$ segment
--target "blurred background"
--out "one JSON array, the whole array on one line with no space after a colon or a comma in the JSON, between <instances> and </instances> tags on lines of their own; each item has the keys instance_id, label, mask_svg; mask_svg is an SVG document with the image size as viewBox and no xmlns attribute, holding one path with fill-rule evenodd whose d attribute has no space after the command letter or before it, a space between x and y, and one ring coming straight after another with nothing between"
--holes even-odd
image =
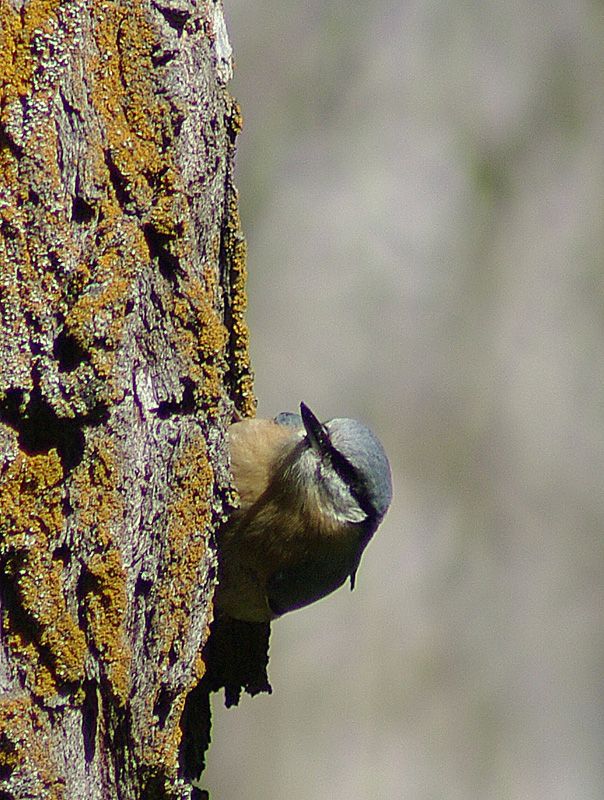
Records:
<instances>
[{"instance_id":1,"label":"blurred background","mask_svg":"<svg viewBox=\"0 0 604 800\"><path fill-rule=\"evenodd\" d=\"M604 795L604 569L604 3L581 0L452 2L370 0L361 4L329 0L224 0L237 66L232 90L241 102L245 120L237 166L243 221L249 244L249 317L260 415L270 416L306 401L320 417L355 416L367 422L383 440L392 463L395 493L392 510L365 554L354 594L346 590L274 623L269 669L274 695L242 699L240 707L226 711L215 696L213 738L205 782L215 800L391 800L600 800Z\"/></svg>"}]
</instances>

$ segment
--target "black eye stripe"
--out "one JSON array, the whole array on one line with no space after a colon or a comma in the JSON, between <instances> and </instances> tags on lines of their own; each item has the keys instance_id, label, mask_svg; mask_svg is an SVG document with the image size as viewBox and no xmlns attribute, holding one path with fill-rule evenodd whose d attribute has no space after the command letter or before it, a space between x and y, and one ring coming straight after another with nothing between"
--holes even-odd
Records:
<instances>
[{"instance_id":1,"label":"black eye stripe","mask_svg":"<svg viewBox=\"0 0 604 800\"><path fill-rule=\"evenodd\" d=\"M306 431L306 440L309 446L318 450L323 460L327 460L344 483L349 489L353 497L369 520L375 520L377 514L359 470L332 444L328 429L325 424L321 424L305 405L301 403L301 411Z\"/></svg>"},{"instance_id":2,"label":"black eye stripe","mask_svg":"<svg viewBox=\"0 0 604 800\"><path fill-rule=\"evenodd\" d=\"M361 508L368 517L375 517L375 510L364 487L359 472L349 460L330 444L325 452L330 459L334 469L339 476L350 489L351 493Z\"/></svg>"}]
</instances>

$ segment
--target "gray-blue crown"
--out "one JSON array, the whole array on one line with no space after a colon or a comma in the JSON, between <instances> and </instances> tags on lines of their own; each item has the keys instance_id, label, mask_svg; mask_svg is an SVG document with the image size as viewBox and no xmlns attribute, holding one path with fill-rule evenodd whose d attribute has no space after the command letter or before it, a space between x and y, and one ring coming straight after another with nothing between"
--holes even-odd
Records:
<instances>
[{"instance_id":1,"label":"gray-blue crown","mask_svg":"<svg viewBox=\"0 0 604 800\"><path fill-rule=\"evenodd\" d=\"M357 420L346 418L337 418L328 421L325 425L329 433L331 444L357 471L359 475L365 483L366 494L379 520L384 516L392 500L392 482L389 462L381 443L369 428Z\"/></svg>"},{"instance_id":2,"label":"gray-blue crown","mask_svg":"<svg viewBox=\"0 0 604 800\"><path fill-rule=\"evenodd\" d=\"M345 471L347 462L353 469L356 477L362 485L356 487L359 494L363 496L370 505L376 524L383 518L392 500L392 482L389 462L381 443L369 428L359 421L348 418L334 418L321 425L327 432L330 446L335 453L343 457L343 464L339 465ZM303 418L298 414L290 412L282 412L274 419L277 423L298 429L305 426ZM308 407L301 403L301 410L312 427L314 419L320 425ZM337 470L339 464L333 464Z\"/></svg>"}]
</instances>

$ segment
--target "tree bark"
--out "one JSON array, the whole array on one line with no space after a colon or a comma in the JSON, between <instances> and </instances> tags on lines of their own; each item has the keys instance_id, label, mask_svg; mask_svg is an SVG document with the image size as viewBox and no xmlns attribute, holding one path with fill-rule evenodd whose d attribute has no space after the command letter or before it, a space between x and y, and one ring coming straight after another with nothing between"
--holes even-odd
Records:
<instances>
[{"instance_id":1,"label":"tree bark","mask_svg":"<svg viewBox=\"0 0 604 800\"><path fill-rule=\"evenodd\" d=\"M184 700L205 672L202 649L209 632L216 557L211 534L235 501L223 437L235 407L243 417L254 413L245 311L245 252L232 176L235 141L241 123L238 107L225 88L231 74L231 54L219 0L28 0L0 0L0 729L0 795L4 798L189 798L193 790L177 776ZM210 732L201 726L199 745L202 751Z\"/></svg>"}]
</instances>

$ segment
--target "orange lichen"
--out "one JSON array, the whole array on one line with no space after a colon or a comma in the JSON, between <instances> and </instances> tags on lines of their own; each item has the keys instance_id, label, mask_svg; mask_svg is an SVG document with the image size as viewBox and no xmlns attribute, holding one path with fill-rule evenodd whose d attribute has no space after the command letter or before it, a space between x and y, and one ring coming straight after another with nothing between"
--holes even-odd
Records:
<instances>
[{"instance_id":1,"label":"orange lichen","mask_svg":"<svg viewBox=\"0 0 604 800\"><path fill-rule=\"evenodd\" d=\"M241 132L244 124L244 118L239 103L231 96L227 96L227 106L228 112L225 117L227 131L232 141L234 141Z\"/></svg>"},{"instance_id":2,"label":"orange lichen","mask_svg":"<svg viewBox=\"0 0 604 800\"><path fill-rule=\"evenodd\" d=\"M189 624L191 602L198 589L200 565L204 563L206 544L206 532L209 521L210 505L214 484L214 473L206 451L206 442L200 436L193 440L175 462L173 477L174 498L168 509L168 519L167 540L168 550L159 594L157 618L162 620L161 640L163 653L167 653L174 648L178 650L185 637Z\"/></svg>"},{"instance_id":3,"label":"orange lichen","mask_svg":"<svg viewBox=\"0 0 604 800\"><path fill-rule=\"evenodd\" d=\"M0 109L5 110L14 101L26 94L31 84L32 74L36 63L31 51L31 45L34 35L39 36L50 31L56 19L56 13L61 0L31 0L21 11L6 4L2 4L2 15L0 19L0 74L3 78L0 88ZM6 122L6 118L2 116L0 121Z\"/></svg>"},{"instance_id":4,"label":"orange lichen","mask_svg":"<svg viewBox=\"0 0 604 800\"><path fill-rule=\"evenodd\" d=\"M253 375L250 364L249 343L249 330L245 317L247 306L246 284L247 276L247 252L246 243L242 233L238 205L237 191L232 186L228 199L227 220L223 233L223 249L230 276L231 291L230 298L230 310L231 314L229 352L233 389L240 413L244 416L255 416L256 400L253 390Z\"/></svg>"},{"instance_id":5,"label":"orange lichen","mask_svg":"<svg viewBox=\"0 0 604 800\"><path fill-rule=\"evenodd\" d=\"M63 593L62 578L63 566L61 562L53 560L51 555L41 549L48 544L48 540L43 540L20 557L16 557L11 565L13 584L18 593L23 609L39 631L37 642L45 652L50 653L56 676L62 682L73 682L81 680L84 676L83 665L86 647L83 635L73 615L68 611Z\"/></svg>"},{"instance_id":6,"label":"orange lichen","mask_svg":"<svg viewBox=\"0 0 604 800\"><path fill-rule=\"evenodd\" d=\"M183 711L186 698L186 692L182 692L171 700L170 715L171 723L161 728L156 725L153 729L153 738L152 745L144 748L142 755L142 762L147 776L163 776L173 781L177 776L178 752L182 734L178 723Z\"/></svg>"},{"instance_id":7,"label":"orange lichen","mask_svg":"<svg viewBox=\"0 0 604 800\"><path fill-rule=\"evenodd\" d=\"M207 410L212 410L222 396L225 365L224 354L228 336L227 330L215 309L212 295L197 278L190 278L185 285L183 294L174 301L174 314L181 321L181 326L176 344L179 352L188 365L189 373L200 388L199 401Z\"/></svg>"},{"instance_id":8,"label":"orange lichen","mask_svg":"<svg viewBox=\"0 0 604 800\"><path fill-rule=\"evenodd\" d=\"M113 549L101 554L95 554L86 565L87 573L87 591L83 600L90 636L99 654L103 670L108 680L113 694L119 705L125 705L131 686L131 676L130 671L132 655L125 634L125 620L127 607L126 578L119 550Z\"/></svg>"},{"instance_id":9,"label":"orange lichen","mask_svg":"<svg viewBox=\"0 0 604 800\"><path fill-rule=\"evenodd\" d=\"M126 576L121 557L114 543L113 527L118 524L123 515L123 500L117 486L119 476L113 446L101 435L92 440L87 458L73 473L72 496L78 508L77 523L85 550L94 551L84 567L82 586L82 605L84 609L89 642L98 654L102 671L118 704L124 704L130 691L132 654L128 644L125 626L127 607Z\"/></svg>"},{"instance_id":10,"label":"orange lichen","mask_svg":"<svg viewBox=\"0 0 604 800\"><path fill-rule=\"evenodd\" d=\"M19 783L27 784L29 797L43 797L49 800L61 800L64 796L64 781L59 777L55 764L51 761L50 736L50 723L47 715L43 712L23 693L11 693L0 698L0 773L5 777L15 774Z\"/></svg>"},{"instance_id":11,"label":"orange lichen","mask_svg":"<svg viewBox=\"0 0 604 800\"><path fill-rule=\"evenodd\" d=\"M111 441L99 434L91 439L88 452L80 465L72 473L72 499L77 508L77 527L83 539L90 542L90 546L100 550L110 550L113 546L112 523L121 518L123 513L123 501L117 487L118 475L114 446Z\"/></svg>"},{"instance_id":12,"label":"orange lichen","mask_svg":"<svg viewBox=\"0 0 604 800\"><path fill-rule=\"evenodd\" d=\"M168 508L167 548L163 560L163 570L156 587L154 627L150 635L158 644L159 666L160 671L172 661L182 658L182 650L189 638L192 605L199 596L201 571L207 560L207 531L209 522L210 504L214 486L214 473L207 455L205 441L200 435L182 451L176 460L172 480L174 498ZM157 696L147 698L147 714L149 722L140 758L150 772L175 772L181 733L179 723L187 692L197 683L204 671L201 655L197 653L193 672L187 685L171 698L169 713L162 725L158 724L154 712Z\"/></svg>"},{"instance_id":13,"label":"orange lichen","mask_svg":"<svg viewBox=\"0 0 604 800\"><path fill-rule=\"evenodd\" d=\"M14 655L16 664L22 664L27 673L27 684L34 696L42 698L50 698L57 693L57 684L53 669L40 660L40 650L32 636L26 627L20 627L19 614L5 609L2 618L2 626L10 650Z\"/></svg>"},{"instance_id":14,"label":"orange lichen","mask_svg":"<svg viewBox=\"0 0 604 800\"><path fill-rule=\"evenodd\" d=\"M162 174L165 179L166 168L172 168L171 158L163 147L162 132L169 128L169 110L166 101L158 97L153 82L154 69L151 60L156 39L142 6L121 6L114 4L106 7L103 18L94 31L99 57L93 64L92 101L104 120L111 160L121 179L124 193L142 215L150 211L154 203L155 191L151 184ZM172 169L171 176L174 186L175 174Z\"/></svg>"},{"instance_id":15,"label":"orange lichen","mask_svg":"<svg viewBox=\"0 0 604 800\"><path fill-rule=\"evenodd\" d=\"M46 454L33 456L19 454L6 470L0 485L0 506L3 510L3 518L0 524L0 553L5 559L5 574L14 592L15 600L7 609L2 621L17 661L21 664L30 688L46 697L56 692L61 684L81 681L84 675L85 641L72 608L68 606L63 578L63 563L53 556L63 525L62 507L63 493L61 485L63 473L57 452L53 449Z\"/></svg>"}]
</instances>

